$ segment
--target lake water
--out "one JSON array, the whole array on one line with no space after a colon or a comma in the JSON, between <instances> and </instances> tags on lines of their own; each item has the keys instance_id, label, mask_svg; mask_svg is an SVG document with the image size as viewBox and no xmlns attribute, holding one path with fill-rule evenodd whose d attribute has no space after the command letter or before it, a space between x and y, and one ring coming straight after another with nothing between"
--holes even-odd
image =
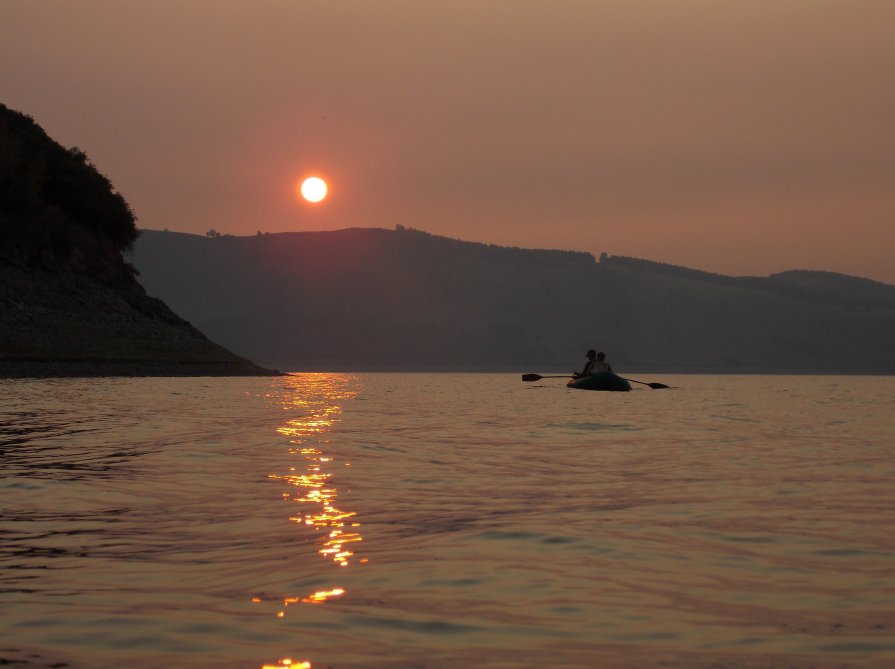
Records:
<instances>
[{"instance_id":1,"label":"lake water","mask_svg":"<svg viewBox=\"0 0 895 669\"><path fill-rule=\"evenodd\" d=\"M303 374L280 378L5 380L0 390L0 664L28 667L250 668L273 667L404 669L581 667L713 669L895 667L895 377L633 376L672 385L672 389L609 393L567 390L561 378L523 384L519 375Z\"/></svg>"}]
</instances>

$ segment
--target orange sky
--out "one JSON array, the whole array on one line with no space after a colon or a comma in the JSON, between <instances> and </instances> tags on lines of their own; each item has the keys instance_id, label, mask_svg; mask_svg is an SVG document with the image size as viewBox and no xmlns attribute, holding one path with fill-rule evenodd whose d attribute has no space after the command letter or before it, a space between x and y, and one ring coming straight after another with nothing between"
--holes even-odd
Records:
<instances>
[{"instance_id":1,"label":"orange sky","mask_svg":"<svg viewBox=\"0 0 895 669\"><path fill-rule=\"evenodd\" d=\"M729 274L763 274L795 268L822 269L895 282L895 3L890 0L456 0L452 2L369 0L160 0L0 1L0 102L31 115L58 141L83 148L131 203L142 227L202 233L211 228L234 234L400 224L458 238L516 246L562 248L640 257ZM330 180L331 196L324 206L302 205L294 195L298 178L317 171Z\"/></svg>"}]
</instances>

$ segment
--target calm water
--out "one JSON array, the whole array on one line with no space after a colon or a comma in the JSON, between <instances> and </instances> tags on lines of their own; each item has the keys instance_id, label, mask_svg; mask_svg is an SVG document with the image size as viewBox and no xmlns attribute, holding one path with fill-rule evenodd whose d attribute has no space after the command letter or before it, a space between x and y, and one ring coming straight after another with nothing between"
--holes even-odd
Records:
<instances>
[{"instance_id":1,"label":"calm water","mask_svg":"<svg viewBox=\"0 0 895 669\"><path fill-rule=\"evenodd\" d=\"M275 379L133 379L2 381L0 397L0 662L29 667L282 667L406 669L569 667L751 668L895 667L895 377L634 376L673 385L674 389L608 393L566 390L561 379L524 384L517 375L308 374Z\"/></svg>"}]
</instances>

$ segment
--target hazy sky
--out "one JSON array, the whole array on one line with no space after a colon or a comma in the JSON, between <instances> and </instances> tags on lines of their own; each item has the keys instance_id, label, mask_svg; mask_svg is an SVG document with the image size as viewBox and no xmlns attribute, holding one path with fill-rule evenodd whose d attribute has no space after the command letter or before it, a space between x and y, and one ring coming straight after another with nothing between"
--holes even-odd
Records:
<instances>
[{"instance_id":1,"label":"hazy sky","mask_svg":"<svg viewBox=\"0 0 895 669\"><path fill-rule=\"evenodd\" d=\"M372 0L0 0L0 102L31 115L60 143L81 147L130 202L142 227L203 233L211 228L232 234L404 225L457 238L516 246L560 248L634 256L730 274L762 274L796 268L838 271L895 283L895 1L886 0L453 0L449 2ZM324 205L308 206L295 196L298 178L316 172L330 181L331 195Z\"/></svg>"}]
</instances>

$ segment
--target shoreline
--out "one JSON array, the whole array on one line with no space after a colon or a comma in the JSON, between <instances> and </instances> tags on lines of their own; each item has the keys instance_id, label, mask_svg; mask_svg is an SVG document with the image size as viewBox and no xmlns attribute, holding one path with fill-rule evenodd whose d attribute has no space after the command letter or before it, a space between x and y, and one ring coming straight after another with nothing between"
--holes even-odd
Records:
<instances>
[{"instance_id":1,"label":"shoreline","mask_svg":"<svg viewBox=\"0 0 895 669\"><path fill-rule=\"evenodd\" d=\"M250 362L213 362L127 361L108 361L86 360L69 361L37 360L0 360L0 378L13 379L83 378L104 377L187 377L285 376L283 372L258 366Z\"/></svg>"}]
</instances>

